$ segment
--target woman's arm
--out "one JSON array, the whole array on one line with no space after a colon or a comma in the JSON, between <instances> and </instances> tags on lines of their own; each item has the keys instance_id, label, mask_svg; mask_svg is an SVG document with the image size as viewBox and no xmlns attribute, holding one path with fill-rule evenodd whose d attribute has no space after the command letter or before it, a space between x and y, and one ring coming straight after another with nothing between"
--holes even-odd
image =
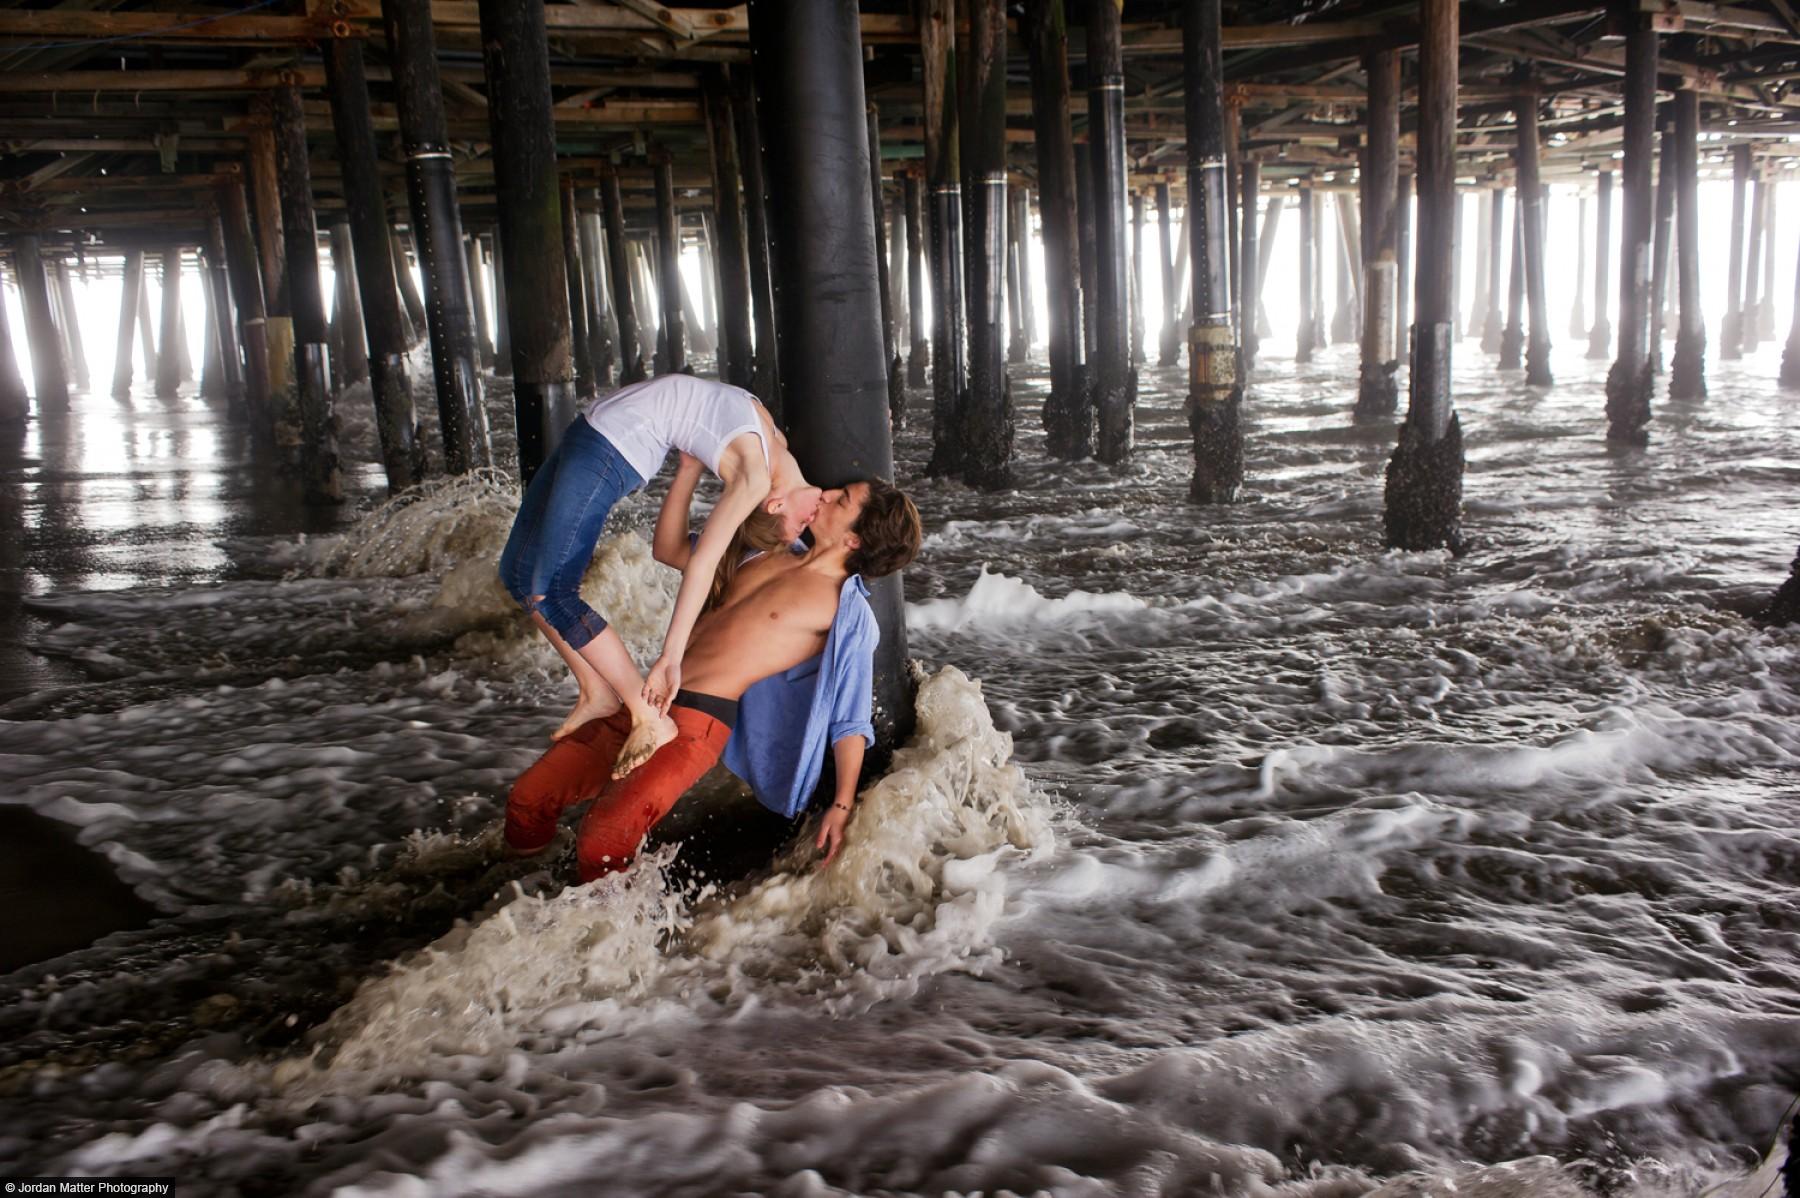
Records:
<instances>
[{"instance_id":1,"label":"woman's arm","mask_svg":"<svg viewBox=\"0 0 1800 1198\"><path fill-rule=\"evenodd\" d=\"M700 460L682 451L676 471L658 514L653 537L653 559L660 563L684 571L690 559L689 518L693 497L704 466Z\"/></svg>"},{"instance_id":2,"label":"woman's arm","mask_svg":"<svg viewBox=\"0 0 1800 1198\"><path fill-rule=\"evenodd\" d=\"M826 813L814 846L825 851L826 855L820 864L821 868L829 865L843 845L846 826L854 806L861 769L866 750L866 739L859 733L841 738L833 744L833 757L836 777L833 803Z\"/></svg>"},{"instance_id":3,"label":"woman's arm","mask_svg":"<svg viewBox=\"0 0 1800 1198\"><path fill-rule=\"evenodd\" d=\"M643 698L664 714L680 685L680 667L692 629L703 607L716 569L735 531L754 508L768 496L771 481L759 454L753 462L739 461L720 498L709 515L685 567L662 653L645 679Z\"/></svg>"}]
</instances>

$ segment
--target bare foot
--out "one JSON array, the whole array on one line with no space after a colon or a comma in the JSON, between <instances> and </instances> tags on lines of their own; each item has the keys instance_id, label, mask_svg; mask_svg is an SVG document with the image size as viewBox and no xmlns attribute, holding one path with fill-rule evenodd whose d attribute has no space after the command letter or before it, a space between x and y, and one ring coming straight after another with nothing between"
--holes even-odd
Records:
<instances>
[{"instance_id":1,"label":"bare foot","mask_svg":"<svg viewBox=\"0 0 1800 1198\"><path fill-rule=\"evenodd\" d=\"M575 707L564 721L552 735L551 740L559 740L573 733L586 724L597 719L603 719L617 712L622 705L616 696L609 693L596 697L582 696Z\"/></svg>"},{"instance_id":2,"label":"bare foot","mask_svg":"<svg viewBox=\"0 0 1800 1198\"><path fill-rule=\"evenodd\" d=\"M636 723L620 751L611 775L613 779L621 779L646 762L664 745L673 740L679 731L671 718L663 716L644 723Z\"/></svg>"}]
</instances>

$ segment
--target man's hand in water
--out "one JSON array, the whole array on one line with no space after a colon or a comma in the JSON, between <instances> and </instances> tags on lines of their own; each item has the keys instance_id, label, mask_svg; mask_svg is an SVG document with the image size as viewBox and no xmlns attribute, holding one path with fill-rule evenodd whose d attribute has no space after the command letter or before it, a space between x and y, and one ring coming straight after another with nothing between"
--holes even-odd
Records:
<instances>
[{"instance_id":1,"label":"man's hand in water","mask_svg":"<svg viewBox=\"0 0 1800 1198\"><path fill-rule=\"evenodd\" d=\"M845 829L851 812L846 806L834 804L827 812L815 842L815 847L825 851L825 858L819 863L821 868L829 866L844 843Z\"/></svg>"},{"instance_id":2,"label":"man's hand in water","mask_svg":"<svg viewBox=\"0 0 1800 1198\"><path fill-rule=\"evenodd\" d=\"M642 695L645 701L657 709L659 715L666 715L670 705L681 684L681 668L679 658L671 658L665 655L656 661L649 672L643 687Z\"/></svg>"}]
</instances>

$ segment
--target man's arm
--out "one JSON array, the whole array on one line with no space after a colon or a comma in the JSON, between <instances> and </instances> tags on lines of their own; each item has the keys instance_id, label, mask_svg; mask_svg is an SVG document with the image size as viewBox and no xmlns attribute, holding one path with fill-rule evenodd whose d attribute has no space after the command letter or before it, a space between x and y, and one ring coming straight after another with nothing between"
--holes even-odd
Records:
<instances>
[{"instance_id":1,"label":"man's arm","mask_svg":"<svg viewBox=\"0 0 1800 1198\"><path fill-rule=\"evenodd\" d=\"M826 852L820 868L830 865L843 844L846 826L855 804L861 769L866 750L866 742L863 734L857 733L837 740L832 747L836 779L833 803L826 813L815 843L817 848Z\"/></svg>"}]
</instances>

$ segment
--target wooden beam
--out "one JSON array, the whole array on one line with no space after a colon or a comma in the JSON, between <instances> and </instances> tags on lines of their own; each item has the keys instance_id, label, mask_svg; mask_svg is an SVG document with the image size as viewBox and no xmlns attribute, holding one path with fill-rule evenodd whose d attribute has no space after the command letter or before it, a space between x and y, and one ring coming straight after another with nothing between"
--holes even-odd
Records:
<instances>
[{"instance_id":1,"label":"wooden beam","mask_svg":"<svg viewBox=\"0 0 1800 1198\"><path fill-rule=\"evenodd\" d=\"M0 94L51 93L136 93L254 91L292 83L314 88L323 87L324 75L320 66L274 70L86 70L27 73L0 73Z\"/></svg>"}]
</instances>

